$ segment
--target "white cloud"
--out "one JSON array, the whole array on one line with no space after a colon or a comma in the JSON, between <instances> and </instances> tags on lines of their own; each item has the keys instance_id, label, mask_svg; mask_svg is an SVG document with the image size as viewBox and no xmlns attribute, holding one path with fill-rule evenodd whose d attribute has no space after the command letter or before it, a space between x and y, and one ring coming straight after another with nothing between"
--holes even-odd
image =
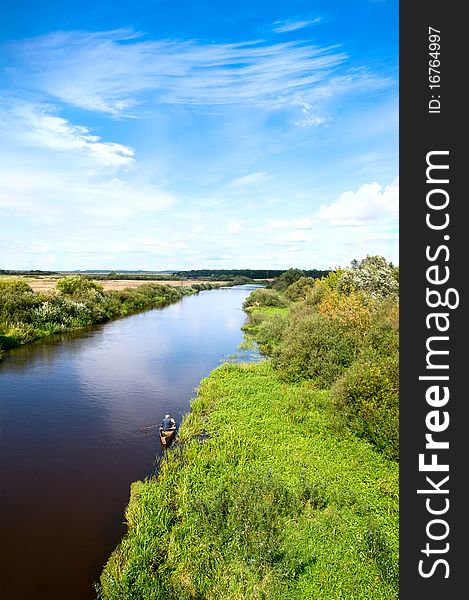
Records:
<instances>
[{"instance_id":1,"label":"white cloud","mask_svg":"<svg viewBox=\"0 0 469 600\"><path fill-rule=\"evenodd\" d=\"M86 157L94 165L105 167L131 167L135 162L133 157L134 153L132 148L113 142L103 142L99 136L93 135L88 127L73 124L69 121L53 114L53 107L21 103L11 104L2 110L0 116L0 129L4 136L12 138L15 143L19 142L24 147L36 147L71 155Z\"/></svg>"},{"instance_id":2,"label":"white cloud","mask_svg":"<svg viewBox=\"0 0 469 600\"><path fill-rule=\"evenodd\" d=\"M30 169L27 179L22 171L0 174L0 206L14 214L26 214L42 218L44 214L50 217L58 216L84 224L96 218L111 220L121 220L148 213L156 213L171 207L178 201L174 196L156 187L143 183L131 185L116 178L99 180L84 175L74 174L65 175L57 171L50 171L46 174Z\"/></svg>"},{"instance_id":3,"label":"white cloud","mask_svg":"<svg viewBox=\"0 0 469 600\"><path fill-rule=\"evenodd\" d=\"M287 220L273 220L269 221L264 225L259 229L265 231L276 230L286 230L290 229L301 230L305 230L312 229L313 225L312 219L305 217L293 219Z\"/></svg>"},{"instance_id":4,"label":"white cloud","mask_svg":"<svg viewBox=\"0 0 469 600\"><path fill-rule=\"evenodd\" d=\"M321 124L326 121L326 118L318 115L314 113L314 107L310 103L300 100L295 103L302 107L301 110L303 117L294 122L295 125L301 127L306 127L317 126Z\"/></svg>"},{"instance_id":5,"label":"white cloud","mask_svg":"<svg viewBox=\"0 0 469 600\"><path fill-rule=\"evenodd\" d=\"M321 124L326 120L325 118L310 114L307 114L305 117L294 122L295 125L301 127L306 127L317 126Z\"/></svg>"},{"instance_id":6,"label":"white cloud","mask_svg":"<svg viewBox=\"0 0 469 600\"><path fill-rule=\"evenodd\" d=\"M337 200L329 205L321 205L317 214L317 218L337 226L358 226L380 221L391 218L397 221L398 210L399 188L398 177L392 183L384 187L376 182L362 185L356 192L350 191L343 192Z\"/></svg>"},{"instance_id":7,"label":"white cloud","mask_svg":"<svg viewBox=\"0 0 469 600\"><path fill-rule=\"evenodd\" d=\"M328 78L336 68L345 62L347 54L338 51L336 46L323 47L304 42L289 42L270 44L261 41L205 44L194 41L160 40L147 41L131 30L124 29L106 32L91 32L75 31L54 33L12 44L10 48L30 86L66 103L90 110L105 112L115 115L129 115L145 94L160 103L205 105L242 104L274 107L288 104L292 96L301 91L311 91L320 82Z\"/></svg>"},{"instance_id":8,"label":"white cloud","mask_svg":"<svg viewBox=\"0 0 469 600\"><path fill-rule=\"evenodd\" d=\"M275 21L273 31L277 33L281 33L295 31L312 25L321 22L321 17L319 17L309 20L293 20Z\"/></svg>"},{"instance_id":9,"label":"white cloud","mask_svg":"<svg viewBox=\"0 0 469 600\"><path fill-rule=\"evenodd\" d=\"M228 223L227 227L227 231L231 234L236 234L241 233L244 229L243 223L239 220L233 220Z\"/></svg>"},{"instance_id":10,"label":"white cloud","mask_svg":"<svg viewBox=\"0 0 469 600\"><path fill-rule=\"evenodd\" d=\"M242 187L260 182L266 180L267 176L267 172L256 172L237 178L231 181L229 185L232 187Z\"/></svg>"},{"instance_id":11,"label":"white cloud","mask_svg":"<svg viewBox=\"0 0 469 600\"><path fill-rule=\"evenodd\" d=\"M310 241L310 238L308 234L304 231L298 230L300 231L293 231L288 234L287 240L291 242L306 242Z\"/></svg>"}]
</instances>

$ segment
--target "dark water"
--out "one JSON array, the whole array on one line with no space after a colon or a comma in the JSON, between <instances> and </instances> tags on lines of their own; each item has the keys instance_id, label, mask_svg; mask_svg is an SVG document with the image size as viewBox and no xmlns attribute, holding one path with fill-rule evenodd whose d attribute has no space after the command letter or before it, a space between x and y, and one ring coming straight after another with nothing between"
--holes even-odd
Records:
<instances>
[{"instance_id":1,"label":"dark water","mask_svg":"<svg viewBox=\"0 0 469 600\"><path fill-rule=\"evenodd\" d=\"M235 352L242 337L240 329L245 317L240 305L253 288L242 287L202 292L164 309L139 314L76 334L14 351L0 366L0 596L4 600L86 600L95 598L93 583L98 580L101 569L125 531L123 520L131 482L151 474L155 455L162 454L158 436L143 435L140 428L158 422L168 411L179 421L187 410L196 385L216 366Z\"/></svg>"}]
</instances>

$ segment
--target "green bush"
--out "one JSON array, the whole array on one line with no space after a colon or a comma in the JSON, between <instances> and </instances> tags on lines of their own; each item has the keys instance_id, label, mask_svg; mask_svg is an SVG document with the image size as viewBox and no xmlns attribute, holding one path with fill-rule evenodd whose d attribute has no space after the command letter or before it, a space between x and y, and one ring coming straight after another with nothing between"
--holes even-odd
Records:
<instances>
[{"instance_id":1,"label":"green bush","mask_svg":"<svg viewBox=\"0 0 469 600\"><path fill-rule=\"evenodd\" d=\"M287 327L289 321L287 316L283 314L272 314L261 320L256 330L256 340L261 350L265 354L270 355L274 347L276 347L280 342Z\"/></svg>"},{"instance_id":2,"label":"green bush","mask_svg":"<svg viewBox=\"0 0 469 600\"><path fill-rule=\"evenodd\" d=\"M24 344L33 341L39 337L35 328L28 324L20 323L11 326L6 332L7 336L11 340L12 346Z\"/></svg>"},{"instance_id":3,"label":"green bush","mask_svg":"<svg viewBox=\"0 0 469 600\"><path fill-rule=\"evenodd\" d=\"M398 388L399 375L398 368L398 354L384 357L377 354L372 358L364 358L356 361L338 380L332 388L333 400L335 404L346 418L351 428L359 435L373 442L384 454L393 459L397 459L399 454L399 411Z\"/></svg>"},{"instance_id":4,"label":"green bush","mask_svg":"<svg viewBox=\"0 0 469 600\"><path fill-rule=\"evenodd\" d=\"M399 298L389 297L379 303L376 310L372 315L369 328L363 346L382 356L388 356L399 351Z\"/></svg>"},{"instance_id":5,"label":"green bush","mask_svg":"<svg viewBox=\"0 0 469 600\"><path fill-rule=\"evenodd\" d=\"M296 301L304 299L311 293L315 285L316 281L313 277L301 277L300 278L290 285L289 285L285 291L285 295L288 299L292 301Z\"/></svg>"},{"instance_id":6,"label":"green bush","mask_svg":"<svg viewBox=\"0 0 469 600\"><path fill-rule=\"evenodd\" d=\"M297 381L307 378L314 378L320 387L329 387L350 365L357 356L359 345L359 337L355 330L341 326L337 321L330 319L316 313L311 313L295 319L286 328L280 345L273 352L273 363L283 378L290 381Z\"/></svg>"},{"instance_id":7,"label":"green bush","mask_svg":"<svg viewBox=\"0 0 469 600\"><path fill-rule=\"evenodd\" d=\"M28 284L23 281L18 279L19 280L4 281L0 281L0 298L7 294L14 294L15 296L27 293L34 293L32 289Z\"/></svg>"},{"instance_id":8,"label":"green bush","mask_svg":"<svg viewBox=\"0 0 469 600\"><path fill-rule=\"evenodd\" d=\"M288 300L283 297L280 293L273 289L257 288L247 297L243 304L243 308L254 307L274 307L285 308L288 304Z\"/></svg>"},{"instance_id":9,"label":"green bush","mask_svg":"<svg viewBox=\"0 0 469 600\"><path fill-rule=\"evenodd\" d=\"M32 310L40 304L41 300L40 295L34 293L30 286L19 280L0 282L0 320L4 322L13 323L22 322L29 323Z\"/></svg>"},{"instance_id":10,"label":"green bush","mask_svg":"<svg viewBox=\"0 0 469 600\"><path fill-rule=\"evenodd\" d=\"M94 292L95 292L103 296L104 290L102 286L81 275L72 275L74 276L69 276L59 279L56 285L56 289L62 294L73 296L82 296Z\"/></svg>"}]
</instances>

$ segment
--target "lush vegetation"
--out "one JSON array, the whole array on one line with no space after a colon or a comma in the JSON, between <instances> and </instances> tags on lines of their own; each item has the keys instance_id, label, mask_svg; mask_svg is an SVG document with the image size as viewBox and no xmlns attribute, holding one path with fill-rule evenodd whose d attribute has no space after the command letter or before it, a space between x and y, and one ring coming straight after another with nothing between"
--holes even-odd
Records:
<instances>
[{"instance_id":1,"label":"lush vegetation","mask_svg":"<svg viewBox=\"0 0 469 600\"><path fill-rule=\"evenodd\" d=\"M158 478L134 483L126 515L129 532L108 563L101 577L100 596L111 600L124 598L182 600L198 598L210 600L261 599L393 599L397 598L397 538L398 476L396 464L375 452L370 444L350 434L331 412L327 392L314 389L308 382L284 383L268 362L257 364L225 364L204 380L180 431L180 443L161 464Z\"/></svg>"},{"instance_id":2,"label":"lush vegetation","mask_svg":"<svg viewBox=\"0 0 469 600\"><path fill-rule=\"evenodd\" d=\"M397 292L391 283L383 293L350 284L356 276L362 282L362 271L381 267L371 256L347 270L333 273L315 282L303 281L288 292L304 275L295 278L285 290L257 290L244 303L249 316L248 329L271 359L255 364L224 364L204 380L179 430L178 444L161 460L157 477L133 484L126 516L129 531L106 565L97 590L103 599L238 600L311 600L385 600L398 598L398 467L392 430L396 402ZM386 263L390 277L397 281L396 269Z\"/></svg>"},{"instance_id":3,"label":"lush vegetation","mask_svg":"<svg viewBox=\"0 0 469 600\"><path fill-rule=\"evenodd\" d=\"M141 285L137 288L118 291L104 291L103 287L81 275L74 275L59 279L53 293L36 293L24 280L7 278L0 280L0 359L4 357L6 350L41 338L54 333L60 333L106 321L113 318L124 316L140 311L163 306L176 301L186 295L195 293L201 289L210 289L210 284L196 284L192 286L174 286L151 283Z\"/></svg>"},{"instance_id":4,"label":"lush vegetation","mask_svg":"<svg viewBox=\"0 0 469 600\"><path fill-rule=\"evenodd\" d=\"M370 256L361 261L354 261L351 268L331 273L326 277L316 280L300 276L286 288L283 297L290 301L289 311L272 311L273 306L282 307L282 294L277 293L279 300L275 305L269 297L265 302L262 295L252 295L245 301L245 308L251 315L246 329L255 335L264 353L272 357L272 363L278 374L285 381L310 381L319 389L331 389L333 401L338 411L347 417L350 427L357 433L375 444L377 448L390 458L397 459L399 450L398 403L399 370L398 366L399 326L398 270L381 257ZM258 290L264 292L276 290Z\"/></svg>"}]
</instances>

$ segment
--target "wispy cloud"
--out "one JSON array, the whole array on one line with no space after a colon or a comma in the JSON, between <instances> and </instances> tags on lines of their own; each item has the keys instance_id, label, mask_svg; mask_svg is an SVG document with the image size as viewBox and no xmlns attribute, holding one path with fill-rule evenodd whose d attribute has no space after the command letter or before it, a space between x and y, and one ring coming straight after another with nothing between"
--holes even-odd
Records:
<instances>
[{"instance_id":1,"label":"wispy cloud","mask_svg":"<svg viewBox=\"0 0 469 600\"><path fill-rule=\"evenodd\" d=\"M312 89L346 61L347 55L336 46L319 46L304 42L290 42L271 44L259 41L208 44L194 41L160 40L147 40L129 28L105 32L58 32L12 44L9 48L13 58L28 80L28 84L54 98L78 107L118 115L130 114L146 93L155 101L170 104L221 105L239 103L272 106L284 105L295 93Z\"/></svg>"},{"instance_id":2,"label":"wispy cloud","mask_svg":"<svg viewBox=\"0 0 469 600\"><path fill-rule=\"evenodd\" d=\"M316 18L307 20L293 20L275 21L273 31L277 33L282 33L294 31L308 27L312 25L320 23L322 20L321 16Z\"/></svg>"},{"instance_id":3,"label":"wispy cloud","mask_svg":"<svg viewBox=\"0 0 469 600\"><path fill-rule=\"evenodd\" d=\"M41 148L71 155L77 155L87 157L91 164L107 167L129 167L134 164L133 149L118 143L102 141L100 137L92 134L90 128L73 124L68 120L56 115L53 107L46 105L36 105L23 102L15 103L10 103L0 110L0 130L4 136L9 137L26 147L32 147Z\"/></svg>"},{"instance_id":4,"label":"wispy cloud","mask_svg":"<svg viewBox=\"0 0 469 600\"><path fill-rule=\"evenodd\" d=\"M287 230L291 229L296 230L305 230L312 229L313 225L313 219L306 217L301 217L299 218L283 220L272 220L268 221L265 225L259 229L265 231L278 230Z\"/></svg>"},{"instance_id":5,"label":"wispy cloud","mask_svg":"<svg viewBox=\"0 0 469 600\"><path fill-rule=\"evenodd\" d=\"M267 179L267 172L255 172L250 174L237 178L231 181L229 185L232 187L242 187L258 183L263 181Z\"/></svg>"},{"instance_id":6,"label":"wispy cloud","mask_svg":"<svg viewBox=\"0 0 469 600\"><path fill-rule=\"evenodd\" d=\"M301 127L306 127L317 126L323 123L327 118L315 114L314 107L309 103L305 101L298 101L297 104L302 107L301 110L303 117L294 122L295 125Z\"/></svg>"},{"instance_id":7,"label":"wispy cloud","mask_svg":"<svg viewBox=\"0 0 469 600\"><path fill-rule=\"evenodd\" d=\"M27 178L23 171L10 171L6 173L0 173L0 209L19 215L27 215L42 220L45 215L69 221L69 219L88 228L95 218L105 219L109 222L123 220L135 217L145 218L145 215L154 214L172 207L177 201L176 197L156 187L143 182L131 185L116 178L106 179L96 179L84 173L63 174L58 167L54 172L50 168L45 174L37 170L29 169Z\"/></svg>"}]
</instances>

